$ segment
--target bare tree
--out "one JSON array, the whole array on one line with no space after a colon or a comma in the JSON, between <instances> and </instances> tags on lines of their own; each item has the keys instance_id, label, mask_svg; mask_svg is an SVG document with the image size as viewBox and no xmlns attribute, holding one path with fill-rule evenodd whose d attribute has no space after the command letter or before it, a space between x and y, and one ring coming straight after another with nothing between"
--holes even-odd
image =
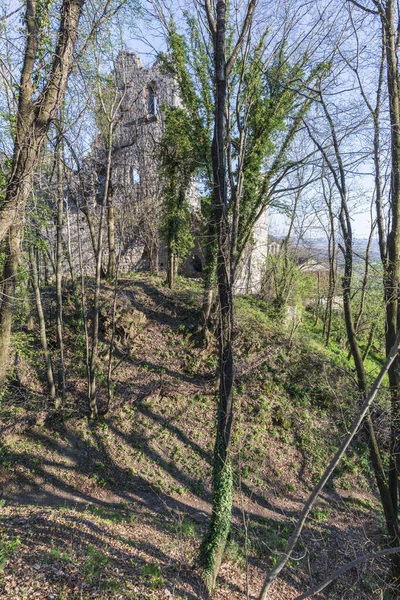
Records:
<instances>
[{"instance_id":1,"label":"bare tree","mask_svg":"<svg viewBox=\"0 0 400 600\"><path fill-rule=\"evenodd\" d=\"M33 175L51 124L56 116L66 90L68 80L73 62L75 44L80 20L85 4L84 0L61 0L59 8L59 23L53 48L51 37L46 39L46 23L52 22L53 3L40 3L35 0L27 0L24 22L26 39L19 85L18 104L13 141L13 158L5 194L5 198L0 210L0 241L5 240L6 259L3 277L3 300L0 307L0 386L4 381L7 370L17 268L20 257L20 246L21 230L25 207L31 191ZM106 0L92 6L94 13L86 38L80 49L82 53L95 32L122 3L114 7L113 0ZM46 64L42 61L41 53L44 42L48 45L50 55L46 55Z\"/></svg>"},{"instance_id":2,"label":"bare tree","mask_svg":"<svg viewBox=\"0 0 400 600\"><path fill-rule=\"evenodd\" d=\"M395 342L370 391L364 400L359 412L353 422L351 429L342 442L334 456L331 460L319 482L314 488L304 506L294 529L290 537L284 552L275 566L270 570L265 579L264 584L258 600L267 600L271 587L276 579L291 557L305 524L307 518L311 510L326 484L343 457L352 440L356 434L366 416L368 415L371 407L376 397L383 380L393 362L398 354L400 342L400 333L396 338ZM397 552L398 546L391 549L393 552Z\"/></svg>"},{"instance_id":3,"label":"bare tree","mask_svg":"<svg viewBox=\"0 0 400 600\"><path fill-rule=\"evenodd\" d=\"M16 282L17 269L20 255L20 235L24 210L31 190L33 174L50 124L55 117L66 88L73 55L73 50L84 0L63 0L60 12L61 16L56 46L53 56L50 74L38 96L35 82L37 65L36 60L42 31L40 25L47 16L41 12L46 10L45 5L41 6L34 0L27 0L25 17L26 43L19 90L19 97L11 174L7 186L5 199L0 211L0 240L6 239L6 260L3 276L3 298L0 309L0 385L3 383L8 365L9 348Z\"/></svg>"},{"instance_id":4,"label":"bare tree","mask_svg":"<svg viewBox=\"0 0 400 600\"><path fill-rule=\"evenodd\" d=\"M346 174L346 166L343 160L339 137L335 124L324 96L321 93L321 103L325 117L327 121L330 135L329 141L332 147L332 156L329 155L327 148L322 145L308 128L311 137L318 148L331 174L340 197L339 221L342 235L343 243L340 247L344 258L344 270L342 278L342 288L344 312L347 336L351 354L355 365L359 390L363 394L367 394L367 378L364 366L363 357L358 341L352 302L353 270L354 250L352 225L348 200L348 190ZM385 517L387 530L393 546L399 546L400 537L397 518L389 491L389 483L385 473L383 462L371 415L368 412L365 424L366 436L368 441L371 459ZM391 557L395 571L399 573L399 557L394 553Z\"/></svg>"},{"instance_id":5,"label":"bare tree","mask_svg":"<svg viewBox=\"0 0 400 600\"><path fill-rule=\"evenodd\" d=\"M353 5L380 22L383 49L377 91L376 104L374 108L368 101L363 87L360 82L360 90L373 118L374 126L374 157L377 217L380 249L384 273L384 280L386 311L386 350L388 354L399 329L400 244L400 77L398 61L399 39L398 35L400 20L398 4L392 0L372 0L366 3L348 0ZM398 357L389 371L389 378L391 390L391 442L389 476L389 487L391 502L397 525L397 519L399 500L400 436L400 373ZM383 211L380 157L380 144L379 121L384 62L386 58L386 85L389 102L390 140L390 155L391 169L390 180L389 231L385 234ZM400 578L400 557L396 554L392 560L396 578Z\"/></svg>"}]
</instances>

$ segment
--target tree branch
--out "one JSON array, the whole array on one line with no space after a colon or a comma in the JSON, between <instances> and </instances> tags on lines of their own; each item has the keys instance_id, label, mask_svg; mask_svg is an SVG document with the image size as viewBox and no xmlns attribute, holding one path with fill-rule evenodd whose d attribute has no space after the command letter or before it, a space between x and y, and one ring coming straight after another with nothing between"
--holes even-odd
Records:
<instances>
[{"instance_id":1,"label":"tree branch","mask_svg":"<svg viewBox=\"0 0 400 600\"><path fill-rule=\"evenodd\" d=\"M329 479L338 465L358 430L373 403L384 378L389 370L398 353L400 342L400 330L395 341L382 368L362 406L351 428L349 433L345 438L334 456L331 460L322 477L319 482L310 495L301 512L299 518L286 547L285 551L276 565L267 575L258 600L267 600L269 591L273 583L290 558L298 541L305 524L307 518L312 508Z\"/></svg>"},{"instance_id":2,"label":"tree branch","mask_svg":"<svg viewBox=\"0 0 400 600\"><path fill-rule=\"evenodd\" d=\"M363 5L356 0L348 0L349 2L366 12L372 14L376 15L380 15L380 11L371 9Z\"/></svg>"},{"instance_id":3,"label":"tree branch","mask_svg":"<svg viewBox=\"0 0 400 600\"><path fill-rule=\"evenodd\" d=\"M215 42L216 32L216 23L215 18L214 18L211 4L211 0L204 0L204 6L210 31L213 39Z\"/></svg>"},{"instance_id":4,"label":"tree branch","mask_svg":"<svg viewBox=\"0 0 400 600\"><path fill-rule=\"evenodd\" d=\"M357 565L370 560L393 554L400 553L400 547L395 547L375 552L377 553L370 553L363 555L344 565L328 576L324 581L305 593L295 598L295 600L304 600L311 597L320 592L341 575Z\"/></svg>"},{"instance_id":5,"label":"tree branch","mask_svg":"<svg viewBox=\"0 0 400 600\"><path fill-rule=\"evenodd\" d=\"M234 49L231 55L227 61L226 68L227 77L228 76L234 64L241 49L252 22L255 9L257 4L257 0L250 0L247 10L246 16L238 39Z\"/></svg>"}]
</instances>

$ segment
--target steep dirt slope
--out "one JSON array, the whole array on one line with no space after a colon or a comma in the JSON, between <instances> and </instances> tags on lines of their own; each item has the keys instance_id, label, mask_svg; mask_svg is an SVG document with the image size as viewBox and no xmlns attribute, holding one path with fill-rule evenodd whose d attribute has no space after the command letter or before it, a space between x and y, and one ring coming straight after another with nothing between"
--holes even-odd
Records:
<instances>
[{"instance_id":1,"label":"steep dirt slope","mask_svg":"<svg viewBox=\"0 0 400 600\"><path fill-rule=\"evenodd\" d=\"M82 339L73 298L67 308L66 323L76 351L69 353L68 396L62 419L49 410L34 349L23 353L17 379L4 397L1 413L0 597L5 598L141 598L208 598L195 563L197 552L210 513L211 470L216 403L216 361L214 347L203 348L196 332L202 289L196 282L181 281L179 291L171 293L158 278L138 276L119 282L113 372L114 394L110 412L94 423L87 419ZM232 534L215 598L238 598L257 598L263 575L283 548L303 501L334 450L354 411L355 398L352 380L335 357L308 340L304 329L290 349L280 320L272 319L265 304L246 298L237 298L236 366L237 370L236 411L232 448L235 468L235 497ZM358 440L313 514L295 556L274 589L273 600L296 598L303 590L346 561L384 544L379 508L371 488L370 470L363 440ZM381 599L387 564L359 565L319 598ZM113 289L103 287L102 346L105 373ZM98 404L105 405L106 395L104 377Z\"/></svg>"}]
</instances>

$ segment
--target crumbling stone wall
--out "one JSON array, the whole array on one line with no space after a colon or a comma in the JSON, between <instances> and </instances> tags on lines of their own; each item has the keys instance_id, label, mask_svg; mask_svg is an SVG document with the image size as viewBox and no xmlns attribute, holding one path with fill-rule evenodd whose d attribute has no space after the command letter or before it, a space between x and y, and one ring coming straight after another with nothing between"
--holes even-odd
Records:
<instances>
[{"instance_id":1,"label":"crumbling stone wall","mask_svg":"<svg viewBox=\"0 0 400 600\"><path fill-rule=\"evenodd\" d=\"M143 269L164 270L168 266L166 249L159 236L160 223L163 207L163 185L159 174L160 146L164 128L163 106L181 106L178 88L172 77L163 72L158 62L149 68L143 67L140 59L135 53L124 51L119 53L115 63L114 76L122 100L113 140L111 182L111 192L115 208L116 224L116 239L120 241L120 272ZM80 206L88 205L97 229L99 209L103 197L106 159L106 151L104 143L99 135L92 146L90 154L84 162L80 175L80 181L76 180L75 191ZM260 290L268 244L268 213L266 212L260 219L254 230L252 242L247 249L238 273L235 289L236 293L256 293ZM198 235L201 230L199 226L197 191L193 185L190 201L193 207L196 239L192 252L180 268L185 275L197 276L201 275L203 259L200 240ZM93 253L86 235L85 248L88 256ZM104 239L104 264L107 263L106 233ZM87 264L94 264L93 260L87 259ZM78 220L86 219L81 215Z\"/></svg>"},{"instance_id":2,"label":"crumbling stone wall","mask_svg":"<svg viewBox=\"0 0 400 600\"><path fill-rule=\"evenodd\" d=\"M149 68L144 68L136 54L129 52L121 52L116 60L115 69L116 82L123 95L121 110L121 119L118 125L112 164L112 183L115 202L120 208L125 225L132 231L136 232L132 239L132 247L142 245L142 267L146 268L156 261L161 269L166 268L166 252L160 252L159 229L163 200L163 187L159 172L160 154L160 144L164 127L163 106L179 106L179 98L175 82L171 77L162 72L158 63ZM129 251L125 255L125 267L132 267L129 263Z\"/></svg>"}]
</instances>

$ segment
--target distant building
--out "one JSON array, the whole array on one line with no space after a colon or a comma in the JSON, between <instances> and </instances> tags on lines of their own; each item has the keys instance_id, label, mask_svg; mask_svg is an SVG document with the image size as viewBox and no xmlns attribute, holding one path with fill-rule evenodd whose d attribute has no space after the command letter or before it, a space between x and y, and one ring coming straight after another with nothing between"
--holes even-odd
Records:
<instances>
[{"instance_id":1,"label":"distant building","mask_svg":"<svg viewBox=\"0 0 400 600\"><path fill-rule=\"evenodd\" d=\"M328 273L330 269L328 264L318 260L319 259L311 257L305 258L303 257L298 260L298 265L300 270L304 272L315 273Z\"/></svg>"}]
</instances>

